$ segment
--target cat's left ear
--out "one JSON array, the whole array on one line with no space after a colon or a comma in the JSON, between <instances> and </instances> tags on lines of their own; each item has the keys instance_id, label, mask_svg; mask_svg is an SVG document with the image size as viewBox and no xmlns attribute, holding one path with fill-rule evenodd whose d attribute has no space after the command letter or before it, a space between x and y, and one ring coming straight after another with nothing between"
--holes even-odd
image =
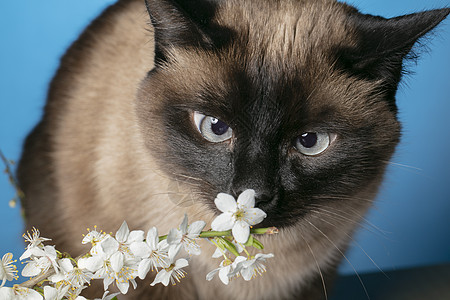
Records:
<instances>
[{"instance_id":1,"label":"cat's left ear","mask_svg":"<svg viewBox=\"0 0 450 300\"><path fill-rule=\"evenodd\" d=\"M210 22L216 12L217 6L220 0L144 0L154 29L155 43L155 62L162 61L166 61L172 47L211 47L214 42L212 35L208 30L210 26Z\"/></svg>"},{"instance_id":2,"label":"cat's left ear","mask_svg":"<svg viewBox=\"0 0 450 300\"><path fill-rule=\"evenodd\" d=\"M366 15L358 13L352 15L351 18L356 28L357 39L356 43L357 47L344 50L341 55L342 61L346 68L359 75L366 77L385 80L386 84L392 88L394 93L401 78L402 72L403 61L410 53L415 43L438 25L450 12L450 8L446 8L421 12L393 18L389 19L370 15Z\"/></svg>"}]
</instances>

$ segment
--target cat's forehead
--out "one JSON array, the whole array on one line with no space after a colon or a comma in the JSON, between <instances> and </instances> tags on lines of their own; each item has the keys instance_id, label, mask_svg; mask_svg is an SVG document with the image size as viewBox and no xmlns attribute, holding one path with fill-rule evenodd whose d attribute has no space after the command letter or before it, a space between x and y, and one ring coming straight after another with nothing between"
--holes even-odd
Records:
<instances>
[{"instance_id":1,"label":"cat's forehead","mask_svg":"<svg viewBox=\"0 0 450 300\"><path fill-rule=\"evenodd\" d=\"M220 25L235 31L237 40L241 43L243 53L253 57L264 57L268 60L278 64L306 64L312 61L320 63L328 53L339 47L347 47L354 46L356 36L348 17L349 13L353 8L341 3L326 0L282 1L235 1L223 1L222 7L218 9L215 21Z\"/></svg>"}]
</instances>

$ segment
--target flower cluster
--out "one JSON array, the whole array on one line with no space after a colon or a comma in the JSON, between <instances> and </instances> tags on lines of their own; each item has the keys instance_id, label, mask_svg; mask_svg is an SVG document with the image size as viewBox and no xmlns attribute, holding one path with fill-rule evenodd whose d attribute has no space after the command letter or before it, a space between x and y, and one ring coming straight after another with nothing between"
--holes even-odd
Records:
<instances>
[{"instance_id":1,"label":"flower cluster","mask_svg":"<svg viewBox=\"0 0 450 300\"><path fill-rule=\"evenodd\" d=\"M267 215L261 210L254 207L254 190L246 190L235 200L232 196L220 193L215 200L215 204L222 213L211 224L211 230L203 231L206 224L203 220L189 224L187 214L179 226L170 230L168 235L159 237L157 227L150 228L146 233L141 230L130 230L125 221L113 236L95 228L83 237L82 244L91 244L91 250L83 256L75 259L56 250L54 246L44 245L49 239L41 237L37 228L23 236L29 244L20 259L26 263L21 276L34 277L32 287L27 289L27 284L4 287L5 282L17 279L17 270L12 259L12 254L8 253L3 256L0 266L0 299L42 299L51 300L68 299L83 300L81 293L93 279L102 280L105 292L101 299L107 300L112 299L119 293L110 294L108 290L111 284L115 284L121 294L126 294L131 286L136 289L136 278L145 279L150 272L155 273L151 287L159 283L167 286L181 281L187 274L185 270L192 256L202 254L198 241L202 238L207 239L217 247L213 257L224 257L218 268L206 274L206 280L211 280L217 273L224 284L237 277L249 280L266 272L264 261L274 255L259 253L253 256L245 248L251 246L260 250L264 247L252 234L274 233L277 229L271 228L250 229L254 225L260 223ZM230 253L235 256L234 262L230 257ZM246 257L240 254L245 251Z\"/></svg>"}]
</instances>

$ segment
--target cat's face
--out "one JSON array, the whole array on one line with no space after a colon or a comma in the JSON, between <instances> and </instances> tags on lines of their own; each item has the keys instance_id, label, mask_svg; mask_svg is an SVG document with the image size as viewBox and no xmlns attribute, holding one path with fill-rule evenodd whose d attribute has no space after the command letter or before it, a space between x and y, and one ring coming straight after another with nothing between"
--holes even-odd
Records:
<instances>
[{"instance_id":1,"label":"cat's face","mask_svg":"<svg viewBox=\"0 0 450 300\"><path fill-rule=\"evenodd\" d=\"M256 206L262 208L268 216L263 224L281 227L296 224L311 211L333 206L352 209L369 206L385 168L399 139L400 129L393 100L401 70L381 71L383 61L373 63L371 54L355 23L348 20L357 13L347 6L331 2L317 4L313 2L295 6L290 1L280 5L235 5L231 2L218 7L205 28L213 28L210 32L199 25L201 40L208 40L207 46L200 42L179 48L174 44L165 49L156 47L160 56L159 64L144 81L138 98L137 111L148 149L158 160L162 170L174 179L183 182L210 208L214 209L213 201L218 192L236 195L248 188L256 190ZM220 41L214 41L214 32L220 33Z\"/></svg>"}]
</instances>

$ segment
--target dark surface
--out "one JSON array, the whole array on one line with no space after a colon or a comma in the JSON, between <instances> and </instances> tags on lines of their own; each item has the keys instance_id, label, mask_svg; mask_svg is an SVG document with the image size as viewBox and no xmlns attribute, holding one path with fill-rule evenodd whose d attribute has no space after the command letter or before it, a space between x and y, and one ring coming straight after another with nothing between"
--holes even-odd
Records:
<instances>
[{"instance_id":1,"label":"dark surface","mask_svg":"<svg viewBox=\"0 0 450 300\"><path fill-rule=\"evenodd\" d=\"M362 299L379 300L433 300L450 299L450 263L442 265L384 272L370 273L360 275L362 284L356 275L339 277L336 283L333 295L329 300L358 300ZM363 289L364 284L367 294Z\"/></svg>"}]
</instances>

